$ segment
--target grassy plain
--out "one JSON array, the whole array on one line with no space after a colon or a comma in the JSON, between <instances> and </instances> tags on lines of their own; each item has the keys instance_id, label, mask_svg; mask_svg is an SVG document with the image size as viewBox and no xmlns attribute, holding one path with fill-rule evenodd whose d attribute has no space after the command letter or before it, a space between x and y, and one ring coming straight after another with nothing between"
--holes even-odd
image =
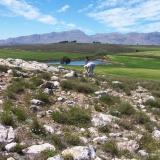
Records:
<instances>
[{"instance_id":1,"label":"grassy plain","mask_svg":"<svg viewBox=\"0 0 160 160\"><path fill-rule=\"evenodd\" d=\"M71 58L72 60L77 59L84 59L86 55L95 58L105 58L113 63L110 65L96 66L96 74L102 74L107 76L109 75L121 77L126 77L134 79L160 80L160 47L156 46L128 46L100 44L54 44L52 45L47 45L25 46L1 47L0 50L0 58L18 58L26 60L47 61L58 60L64 56ZM83 70L83 66L66 66L69 68Z\"/></svg>"}]
</instances>

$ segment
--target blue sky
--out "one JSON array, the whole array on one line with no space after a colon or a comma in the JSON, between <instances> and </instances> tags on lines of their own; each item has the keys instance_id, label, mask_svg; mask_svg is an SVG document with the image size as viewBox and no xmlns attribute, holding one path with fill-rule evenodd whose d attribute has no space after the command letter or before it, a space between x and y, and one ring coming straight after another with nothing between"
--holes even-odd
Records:
<instances>
[{"instance_id":1,"label":"blue sky","mask_svg":"<svg viewBox=\"0 0 160 160\"><path fill-rule=\"evenodd\" d=\"M160 0L0 0L0 39L5 39L5 38L31 34L53 32L76 29L80 29L88 34L102 33L107 32L120 32L124 33L129 32L149 32L160 31Z\"/></svg>"}]
</instances>

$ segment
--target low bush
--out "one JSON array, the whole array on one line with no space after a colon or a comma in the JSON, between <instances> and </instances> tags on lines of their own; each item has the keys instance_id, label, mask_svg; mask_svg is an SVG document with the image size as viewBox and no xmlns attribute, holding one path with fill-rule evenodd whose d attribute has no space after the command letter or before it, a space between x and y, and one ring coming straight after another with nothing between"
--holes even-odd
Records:
<instances>
[{"instance_id":1,"label":"low bush","mask_svg":"<svg viewBox=\"0 0 160 160\"><path fill-rule=\"evenodd\" d=\"M149 122L150 122L150 118L143 112L136 112L135 116L134 114L134 119L136 124L145 124Z\"/></svg>"},{"instance_id":2,"label":"low bush","mask_svg":"<svg viewBox=\"0 0 160 160\"><path fill-rule=\"evenodd\" d=\"M135 110L131 104L127 102L121 102L117 107L119 108L117 108L119 112L123 115L129 115L127 116L134 115L136 111Z\"/></svg>"},{"instance_id":3,"label":"low bush","mask_svg":"<svg viewBox=\"0 0 160 160\"><path fill-rule=\"evenodd\" d=\"M60 111L62 112L57 111L52 113L52 118L57 122L62 124L77 125L79 126L84 125L88 125L90 122L90 112L88 110L82 109L78 107L74 107L69 110L67 111Z\"/></svg>"},{"instance_id":4,"label":"low bush","mask_svg":"<svg viewBox=\"0 0 160 160\"><path fill-rule=\"evenodd\" d=\"M106 125L107 126L100 127L98 128L99 132L105 133L109 133L110 131L109 127Z\"/></svg>"},{"instance_id":5,"label":"low bush","mask_svg":"<svg viewBox=\"0 0 160 160\"><path fill-rule=\"evenodd\" d=\"M70 154L66 154L68 155L64 155L63 158L65 160L74 160L73 156Z\"/></svg>"},{"instance_id":6,"label":"low bush","mask_svg":"<svg viewBox=\"0 0 160 160\"><path fill-rule=\"evenodd\" d=\"M140 141L140 143L139 141L140 149L144 149L149 153L155 152L157 150L158 151L160 147L160 142L155 140L156 139L153 139L151 134L147 134L143 135L143 136Z\"/></svg>"},{"instance_id":7,"label":"low bush","mask_svg":"<svg viewBox=\"0 0 160 160\"><path fill-rule=\"evenodd\" d=\"M44 127L39 123L37 119L34 119L31 126L31 130L34 134L39 135L46 135L46 133Z\"/></svg>"},{"instance_id":8,"label":"low bush","mask_svg":"<svg viewBox=\"0 0 160 160\"><path fill-rule=\"evenodd\" d=\"M31 89L35 89L36 88L42 84L43 84L43 81L41 77L32 77L30 80L30 87Z\"/></svg>"},{"instance_id":9,"label":"low bush","mask_svg":"<svg viewBox=\"0 0 160 160\"><path fill-rule=\"evenodd\" d=\"M104 152L111 153L113 157L114 156L118 156L119 154L119 153L116 143L113 141L110 141L106 142L103 146L103 148Z\"/></svg>"},{"instance_id":10,"label":"low bush","mask_svg":"<svg viewBox=\"0 0 160 160\"><path fill-rule=\"evenodd\" d=\"M63 140L62 140L60 136L56 135L53 135L51 138L51 142L55 145L58 150L62 150L66 147Z\"/></svg>"},{"instance_id":11,"label":"low bush","mask_svg":"<svg viewBox=\"0 0 160 160\"><path fill-rule=\"evenodd\" d=\"M144 104L150 107L151 108L160 108L160 99L157 98L156 100L149 100Z\"/></svg>"},{"instance_id":12,"label":"low bush","mask_svg":"<svg viewBox=\"0 0 160 160\"><path fill-rule=\"evenodd\" d=\"M40 90L41 91L37 91L39 92L35 94L34 98L42 101L45 103L49 103L50 102L49 97L49 95L45 93Z\"/></svg>"},{"instance_id":13,"label":"low bush","mask_svg":"<svg viewBox=\"0 0 160 160\"><path fill-rule=\"evenodd\" d=\"M134 124L132 120L125 119L121 119L121 120L117 122L117 123L125 129L128 130L130 130L134 128L134 125L132 124Z\"/></svg>"},{"instance_id":14,"label":"low bush","mask_svg":"<svg viewBox=\"0 0 160 160\"><path fill-rule=\"evenodd\" d=\"M0 72L8 72L6 71L10 68L9 67L2 65L0 65Z\"/></svg>"},{"instance_id":15,"label":"low bush","mask_svg":"<svg viewBox=\"0 0 160 160\"><path fill-rule=\"evenodd\" d=\"M75 146L78 145L82 144L81 143L79 136L76 134L66 132L64 135L64 139L67 144Z\"/></svg>"},{"instance_id":16,"label":"low bush","mask_svg":"<svg viewBox=\"0 0 160 160\"><path fill-rule=\"evenodd\" d=\"M12 113L13 112L5 111L1 114L0 120L1 118L1 123L8 126L13 126L14 128L15 124L15 123Z\"/></svg>"},{"instance_id":17,"label":"low bush","mask_svg":"<svg viewBox=\"0 0 160 160\"><path fill-rule=\"evenodd\" d=\"M49 159L47 158L52 157L56 155L58 153L56 151L50 150L43 150L45 151L41 152L41 157L43 157L43 159Z\"/></svg>"},{"instance_id":18,"label":"low bush","mask_svg":"<svg viewBox=\"0 0 160 160\"><path fill-rule=\"evenodd\" d=\"M17 94L21 93L25 91L26 85L25 81L21 79L17 79L13 81L11 85L7 87L7 89L5 93L5 96L9 98L14 99L16 98L16 94Z\"/></svg>"},{"instance_id":19,"label":"low bush","mask_svg":"<svg viewBox=\"0 0 160 160\"><path fill-rule=\"evenodd\" d=\"M5 100L3 104L3 106L2 106L4 111L12 111L13 107L13 104L11 100Z\"/></svg>"},{"instance_id":20,"label":"low bush","mask_svg":"<svg viewBox=\"0 0 160 160\"><path fill-rule=\"evenodd\" d=\"M120 102L120 98L118 97L113 96L109 95L105 95L105 96L100 97L100 101L108 105L113 105Z\"/></svg>"},{"instance_id":21,"label":"low bush","mask_svg":"<svg viewBox=\"0 0 160 160\"><path fill-rule=\"evenodd\" d=\"M14 116L15 114L19 122L20 121L25 121L27 119L27 115L25 110L21 108L14 108L13 110Z\"/></svg>"},{"instance_id":22,"label":"low bush","mask_svg":"<svg viewBox=\"0 0 160 160\"><path fill-rule=\"evenodd\" d=\"M24 149L24 145L23 147L22 145L18 143L15 147L14 146L13 152L17 152L18 154L23 155L23 151L22 150Z\"/></svg>"},{"instance_id":23,"label":"low bush","mask_svg":"<svg viewBox=\"0 0 160 160\"><path fill-rule=\"evenodd\" d=\"M66 90L74 90L81 93L87 93L85 94L93 93L95 90L95 86L92 84L84 82L82 82L78 80L66 80L61 82L61 87Z\"/></svg>"},{"instance_id":24,"label":"low bush","mask_svg":"<svg viewBox=\"0 0 160 160\"><path fill-rule=\"evenodd\" d=\"M43 72L37 76L42 79L47 80L49 81L51 78L51 74L47 72Z\"/></svg>"}]
</instances>

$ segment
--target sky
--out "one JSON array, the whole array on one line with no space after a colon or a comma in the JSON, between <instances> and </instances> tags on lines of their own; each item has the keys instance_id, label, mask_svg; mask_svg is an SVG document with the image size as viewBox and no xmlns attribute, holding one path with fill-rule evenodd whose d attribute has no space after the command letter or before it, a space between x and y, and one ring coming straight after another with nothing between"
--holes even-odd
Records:
<instances>
[{"instance_id":1,"label":"sky","mask_svg":"<svg viewBox=\"0 0 160 160\"><path fill-rule=\"evenodd\" d=\"M52 32L56 32L79 29L83 31L87 34L103 33L118 32L122 33L133 32L151 32L160 31L160 0L0 0L0 39L5 39L11 37L15 37L25 35L47 33Z\"/></svg>"}]
</instances>

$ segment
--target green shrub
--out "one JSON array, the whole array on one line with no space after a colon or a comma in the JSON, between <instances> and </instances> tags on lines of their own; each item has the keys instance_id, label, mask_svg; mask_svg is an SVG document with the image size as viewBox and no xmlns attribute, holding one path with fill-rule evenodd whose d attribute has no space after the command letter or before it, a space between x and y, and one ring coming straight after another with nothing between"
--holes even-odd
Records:
<instances>
[{"instance_id":1,"label":"green shrub","mask_svg":"<svg viewBox=\"0 0 160 160\"><path fill-rule=\"evenodd\" d=\"M65 145L63 141L60 136L56 135L53 135L51 138L52 143L57 147L55 148L59 148L57 149L61 150L65 148Z\"/></svg>"},{"instance_id":2,"label":"green shrub","mask_svg":"<svg viewBox=\"0 0 160 160\"><path fill-rule=\"evenodd\" d=\"M46 133L44 127L39 123L37 119L34 119L31 126L31 130L34 134L39 135L46 135Z\"/></svg>"},{"instance_id":3,"label":"green shrub","mask_svg":"<svg viewBox=\"0 0 160 160\"><path fill-rule=\"evenodd\" d=\"M118 156L119 154L119 153L116 143L113 141L110 141L106 142L103 146L103 150L108 153L110 153L114 156Z\"/></svg>"},{"instance_id":4,"label":"green shrub","mask_svg":"<svg viewBox=\"0 0 160 160\"><path fill-rule=\"evenodd\" d=\"M152 138L151 134L147 134L143 135L143 136L140 141L139 143L140 147L140 148L144 149L149 153L155 152L157 150L158 151L160 147L160 142L155 140L155 139Z\"/></svg>"},{"instance_id":5,"label":"green shrub","mask_svg":"<svg viewBox=\"0 0 160 160\"><path fill-rule=\"evenodd\" d=\"M20 108L15 108L14 107L13 112L16 116L18 120L19 121L25 121L27 119L27 115L24 109Z\"/></svg>"},{"instance_id":6,"label":"green shrub","mask_svg":"<svg viewBox=\"0 0 160 160\"><path fill-rule=\"evenodd\" d=\"M50 150L46 150L42 152L41 153L41 157L43 157L43 159L47 159L47 158L55 156L57 153L56 151Z\"/></svg>"},{"instance_id":7,"label":"green shrub","mask_svg":"<svg viewBox=\"0 0 160 160\"><path fill-rule=\"evenodd\" d=\"M160 108L160 99L155 99L157 100L148 100L145 104L150 107L153 108Z\"/></svg>"},{"instance_id":8,"label":"green shrub","mask_svg":"<svg viewBox=\"0 0 160 160\"><path fill-rule=\"evenodd\" d=\"M1 123L8 126L13 126L14 128L15 124L15 121L14 121L12 113L8 111L4 111L1 115L0 119L1 117Z\"/></svg>"},{"instance_id":9,"label":"green shrub","mask_svg":"<svg viewBox=\"0 0 160 160\"><path fill-rule=\"evenodd\" d=\"M150 122L150 118L143 112L137 112L134 116L135 122L138 124L145 124L149 122Z\"/></svg>"},{"instance_id":10,"label":"green shrub","mask_svg":"<svg viewBox=\"0 0 160 160\"><path fill-rule=\"evenodd\" d=\"M11 100L5 100L3 104L3 106L2 106L4 111L12 111L13 107L13 104Z\"/></svg>"},{"instance_id":11,"label":"green shrub","mask_svg":"<svg viewBox=\"0 0 160 160\"><path fill-rule=\"evenodd\" d=\"M66 143L74 146L82 144L81 143L79 136L75 134L71 133L67 133L69 132L65 133L64 138L64 139Z\"/></svg>"},{"instance_id":12,"label":"green shrub","mask_svg":"<svg viewBox=\"0 0 160 160\"><path fill-rule=\"evenodd\" d=\"M85 94L93 93L95 90L95 86L89 83L83 82L78 81L80 80L66 80L61 82L61 87L66 90L66 89L69 90L74 90L81 93L87 93Z\"/></svg>"},{"instance_id":13,"label":"green shrub","mask_svg":"<svg viewBox=\"0 0 160 160\"><path fill-rule=\"evenodd\" d=\"M146 130L148 130L150 133L153 132L155 127L157 126L156 123L150 121L150 122L145 123L144 125Z\"/></svg>"},{"instance_id":14,"label":"green shrub","mask_svg":"<svg viewBox=\"0 0 160 160\"><path fill-rule=\"evenodd\" d=\"M35 94L34 98L42 101L45 103L49 103L50 102L49 97L49 95L41 91L40 91L36 94Z\"/></svg>"},{"instance_id":15,"label":"green shrub","mask_svg":"<svg viewBox=\"0 0 160 160\"><path fill-rule=\"evenodd\" d=\"M9 68L7 66L1 65L0 66L0 72L7 72Z\"/></svg>"},{"instance_id":16,"label":"green shrub","mask_svg":"<svg viewBox=\"0 0 160 160\"><path fill-rule=\"evenodd\" d=\"M133 121L125 119L120 119L122 120L118 121L118 124L124 128L124 129L129 130L133 129L134 125L133 126Z\"/></svg>"},{"instance_id":17,"label":"green shrub","mask_svg":"<svg viewBox=\"0 0 160 160\"><path fill-rule=\"evenodd\" d=\"M55 121L62 124L77 125L79 126L84 125L88 125L90 122L90 112L88 110L82 109L78 107L74 107L69 110L67 111L58 112L60 111L53 112L52 117Z\"/></svg>"},{"instance_id":18,"label":"green shrub","mask_svg":"<svg viewBox=\"0 0 160 160\"><path fill-rule=\"evenodd\" d=\"M67 160L74 160L73 156L69 154L62 157L64 158L62 159Z\"/></svg>"},{"instance_id":19,"label":"green shrub","mask_svg":"<svg viewBox=\"0 0 160 160\"><path fill-rule=\"evenodd\" d=\"M105 96L100 97L100 101L108 105L114 105L116 103L120 102L120 101L119 97L117 97L109 95L105 95Z\"/></svg>"},{"instance_id":20,"label":"green shrub","mask_svg":"<svg viewBox=\"0 0 160 160\"><path fill-rule=\"evenodd\" d=\"M33 89L41 85L42 83L43 85L43 81L41 77L32 77L30 80L31 85L30 86L31 89Z\"/></svg>"},{"instance_id":21,"label":"green shrub","mask_svg":"<svg viewBox=\"0 0 160 160\"><path fill-rule=\"evenodd\" d=\"M51 74L47 72L42 72L44 73L41 73L38 77L42 79L47 80L49 81L51 78Z\"/></svg>"},{"instance_id":22,"label":"green shrub","mask_svg":"<svg viewBox=\"0 0 160 160\"><path fill-rule=\"evenodd\" d=\"M99 132L105 133L109 133L110 131L109 127L107 125L99 128L98 127Z\"/></svg>"},{"instance_id":23,"label":"green shrub","mask_svg":"<svg viewBox=\"0 0 160 160\"><path fill-rule=\"evenodd\" d=\"M128 116L133 115L135 114L135 110L131 104L127 102L123 102L119 104L118 107L118 111L123 115L130 115Z\"/></svg>"},{"instance_id":24,"label":"green shrub","mask_svg":"<svg viewBox=\"0 0 160 160\"><path fill-rule=\"evenodd\" d=\"M13 81L11 85L7 87L7 89L5 93L5 94L8 98L15 99L16 98L16 94L18 94L24 92L26 87L26 83L22 80L20 79L16 79L16 81Z\"/></svg>"},{"instance_id":25,"label":"green shrub","mask_svg":"<svg viewBox=\"0 0 160 160\"><path fill-rule=\"evenodd\" d=\"M18 143L15 147L14 146L13 152L17 152L19 154L23 155L22 149L23 151L24 147L23 145L22 147L22 145Z\"/></svg>"}]
</instances>

